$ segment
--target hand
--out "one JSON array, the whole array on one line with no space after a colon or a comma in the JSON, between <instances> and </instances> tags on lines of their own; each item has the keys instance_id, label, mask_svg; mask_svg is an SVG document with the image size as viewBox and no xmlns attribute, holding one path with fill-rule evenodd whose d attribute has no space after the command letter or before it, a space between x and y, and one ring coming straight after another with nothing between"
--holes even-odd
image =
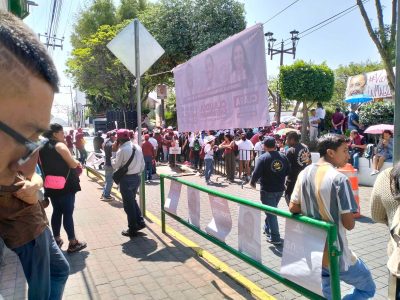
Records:
<instances>
[{"instance_id":1,"label":"hand","mask_svg":"<svg viewBox=\"0 0 400 300\"><path fill-rule=\"evenodd\" d=\"M28 180L24 180L15 184L17 186L23 186L17 192L13 193L14 196L23 201L27 203L32 205L37 203L38 201L38 192L40 188L37 184L32 182Z\"/></svg>"}]
</instances>

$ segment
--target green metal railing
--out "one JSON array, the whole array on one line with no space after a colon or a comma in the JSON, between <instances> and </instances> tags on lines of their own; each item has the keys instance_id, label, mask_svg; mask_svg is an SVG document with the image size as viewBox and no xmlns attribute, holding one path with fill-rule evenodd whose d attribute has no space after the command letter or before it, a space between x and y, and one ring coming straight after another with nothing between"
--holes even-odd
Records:
<instances>
[{"instance_id":1,"label":"green metal railing","mask_svg":"<svg viewBox=\"0 0 400 300\"><path fill-rule=\"evenodd\" d=\"M330 278L332 297L333 300L340 300L341 296L339 272L339 257L341 254L334 244L337 239L337 228L335 224L317 220L306 216L294 214L277 208L257 203L231 195L222 193L172 176L161 174L160 177L161 199L161 212L162 232L166 234L166 215L167 215L189 228L201 236L215 244L269 276L282 283L303 295L311 299L325 299L325 298L283 277L277 272L223 242L205 232L181 218L169 212L164 209L165 201L165 179L173 180L185 185L209 194L240 204L244 205L288 219L290 219L322 229L327 232L327 236L329 260Z\"/></svg>"}]
</instances>

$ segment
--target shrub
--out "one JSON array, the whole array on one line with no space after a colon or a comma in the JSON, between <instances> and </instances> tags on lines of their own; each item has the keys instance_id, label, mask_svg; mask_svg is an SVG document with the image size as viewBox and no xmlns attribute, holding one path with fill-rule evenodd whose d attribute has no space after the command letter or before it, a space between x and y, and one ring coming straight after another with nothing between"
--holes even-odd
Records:
<instances>
[{"instance_id":1,"label":"shrub","mask_svg":"<svg viewBox=\"0 0 400 300\"><path fill-rule=\"evenodd\" d=\"M394 104L391 102L374 102L362 106L359 115L361 124L367 127L372 125L381 124L394 124Z\"/></svg>"}]
</instances>

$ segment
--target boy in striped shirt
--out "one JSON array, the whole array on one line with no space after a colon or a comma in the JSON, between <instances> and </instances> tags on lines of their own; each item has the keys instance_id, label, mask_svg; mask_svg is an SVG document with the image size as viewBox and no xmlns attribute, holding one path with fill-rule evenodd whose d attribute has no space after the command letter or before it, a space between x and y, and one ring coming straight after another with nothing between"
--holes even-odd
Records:
<instances>
[{"instance_id":1,"label":"boy in striped shirt","mask_svg":"<svg viewBox=\"0 0 400 300\"><path fill-rule=\"evenodd\" d=\"M375 286L370 271L361 259L357 258L353 252L349 249L346 234L346 230L352 230L355 224L353 213L357 212L357 206L347 177L336 169L344 166L349 161L349 151L347 142L344 136L335 134L328 134L321 137L318 141L318 151L321 157L318 162L307 167L299 174L291 199L289 210L293 213L300 213L316 219L334 223L338 226L338 231L337 247L343 253L340 257L340 279L350 285L355 286L351 294L342 299L368 299L373 297L375 293ZM331 299L330 275L329 270L329 257L326 246L325 248L322 265L322 287L324 296L328 299Z\"/></svg>"}]
</instances>

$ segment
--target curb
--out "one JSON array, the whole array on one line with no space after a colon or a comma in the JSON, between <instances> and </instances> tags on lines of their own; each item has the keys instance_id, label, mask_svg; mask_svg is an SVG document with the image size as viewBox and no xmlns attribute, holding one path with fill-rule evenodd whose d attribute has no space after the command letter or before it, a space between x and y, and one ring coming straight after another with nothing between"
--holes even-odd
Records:
<instances>
[{"instance_id":1,"label":"curb","mask_svg":"<svg viewBox=\"0 0 400 300\"><path fill-rule=\"evenodd\" d=\"M232 279L240 285L247 289L251 295L258 299L267 300L275 300L276 298L272 296L265 291L253 282L230 267L225 263L220 260L209 252L205 250L198 245L194 242L184 236L176 231L172 228L166 224L166 229L167 233L186 246L190 248L200 257L204 259L212 266L217 270L222 272ZM161 227L161 220L146 209L146 217ZM102 174L91 168L86 167L87 175L90 179L89 173L92 173L95 177L100 178L104 181L104 178ZM118 190L113 187L112 189L114 193L118 196L118 198L122 199L120 194Z\"/></svg>"}]
</instances>

